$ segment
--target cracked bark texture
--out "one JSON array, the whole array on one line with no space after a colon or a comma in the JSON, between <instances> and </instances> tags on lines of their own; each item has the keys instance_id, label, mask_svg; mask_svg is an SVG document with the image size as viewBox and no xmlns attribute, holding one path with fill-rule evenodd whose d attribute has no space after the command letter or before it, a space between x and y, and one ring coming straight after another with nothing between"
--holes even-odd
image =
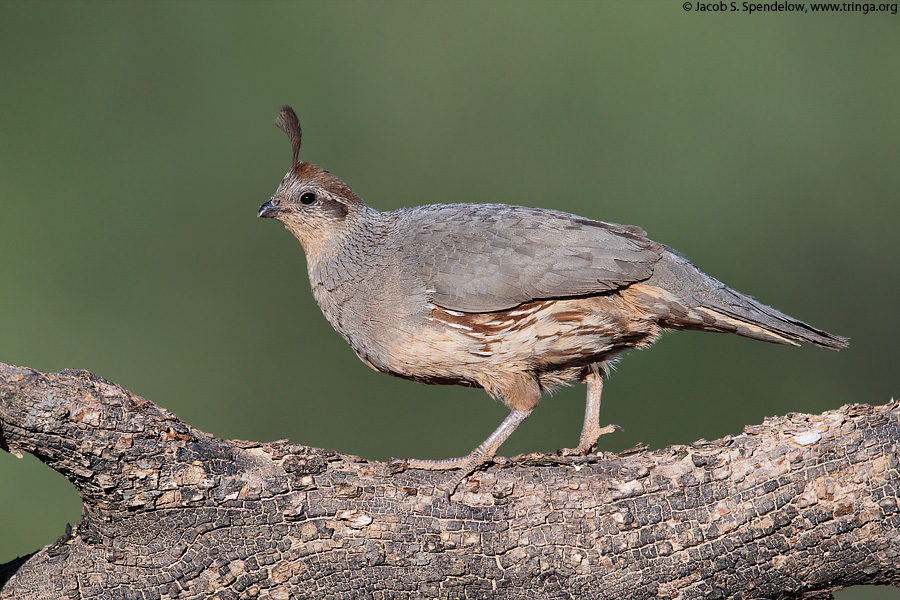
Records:
<instances>
[{"instance_id":1,"label":"cracked bark texture","mask_svg":"<svg viewBox=\"0 0 900 600\"><path fill-rule=\"evenodd\" d=\"M55 543L0 567L0 599L91 598L115 599L462 598L737 598L829 598L831 590L855 584L900 584L900 512L898 508L900 405L850 405L819 415L789 414L746 429L742 435L655 451L645 449L576 459L530 454L475 473L446 504L441 489L452 473L410 471L394 474L382 463L279 441L268 444L218 439L188 426L166 410L88 372L67 370L55 375L0 363L0 447L13 453L30 452L74 483L83 499L82 520Z\"/></svg>"}]
</instances>

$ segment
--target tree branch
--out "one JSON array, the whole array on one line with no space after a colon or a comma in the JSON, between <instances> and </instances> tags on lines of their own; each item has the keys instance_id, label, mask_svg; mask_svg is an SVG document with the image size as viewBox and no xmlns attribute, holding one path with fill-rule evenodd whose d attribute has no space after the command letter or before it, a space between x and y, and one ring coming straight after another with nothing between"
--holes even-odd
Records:
<instances>
[{"instance_id":1,"label":"tree branch","mask_svg":"<svg viewBox=\"0 0 900 600\"><path fill-rule=\"evenodd\" d=\"M67 370L55 375L0 363L0 449L32 453L75 484L84 502L82 520L58 542L0 567L0 599L77 598L525 598L828 598L831 590L855 584L900 584L900 524L897 445L900 434L900 405L850 405L818 415L789 414L746 429L742 435L655 451L642 449L577 459L531 454L475 473L447 505L442 498L442 485L453 473L410 471L393 473L382 463L278 441L269 444L222 440L188 426L166 410L88 372Z\"/></svg>"}]
</instances>

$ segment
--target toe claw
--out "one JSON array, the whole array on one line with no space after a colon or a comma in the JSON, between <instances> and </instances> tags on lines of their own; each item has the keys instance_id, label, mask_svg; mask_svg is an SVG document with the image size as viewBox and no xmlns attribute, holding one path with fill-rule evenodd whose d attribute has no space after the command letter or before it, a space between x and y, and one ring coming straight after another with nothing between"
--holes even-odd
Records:
<instances>
[{"instance_id":1,"label":"toe claw","mask_svg":"<svg viewBox=\"0 0 900 600\"><path fill-rule=\"evenodd\" d=\"M576 448L561 448L556 451L556 455L564 457L577 456L584 456L591 453L591 448L586 449Z\"/></svg>"},{"instance_id":2,"label":"toe claw","mask_svg":"<svg viewBox=\"0 0 900 600\"><path fill-rule=\"evenodd\" d=\"M392 473L398 473L403 471L407 469L409 465L409 460L404 458L392 458L387 464Z\"/></svg>"},{"instance_id":3,"label":"toe claw","mask_svg":"<svg viewBox=\"0 0 900 600\"><path fill-rule=\"evenodd\" d=\"M444 498L448 505L451 501L451 496L457 489L460 484L473 469L469 469L463 471L452 478L449 485L448 484L444 491Z\"/></svg>"},{"instance_id":4,"label":"toe claw","mask_svg":"<svg viewBox=\"0 0 900 600\"><path fill-rule=\"evenodd\" d=\"M598 437L604 435L611 433L617 430L624 431L623 427L617 424L609 424L599 430Z\"/></svg>"}]
</instances>

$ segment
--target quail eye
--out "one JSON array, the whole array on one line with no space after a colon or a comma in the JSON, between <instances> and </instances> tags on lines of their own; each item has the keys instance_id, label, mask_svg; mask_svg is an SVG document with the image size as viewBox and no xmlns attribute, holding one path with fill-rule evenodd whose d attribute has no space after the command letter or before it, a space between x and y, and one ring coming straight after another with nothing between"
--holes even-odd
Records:
<instances>
[{"instance_id":1,"label":"quail eye","mask_svg":"<svg viewBox=\"0 0 900 600\"><path fill-rule=\"evenodd\" d=\"M312 192L304 192L300 197L300 202L305 205L310 205L316 202L317 198L316 194Z\"/></svg>"}]
</instances>

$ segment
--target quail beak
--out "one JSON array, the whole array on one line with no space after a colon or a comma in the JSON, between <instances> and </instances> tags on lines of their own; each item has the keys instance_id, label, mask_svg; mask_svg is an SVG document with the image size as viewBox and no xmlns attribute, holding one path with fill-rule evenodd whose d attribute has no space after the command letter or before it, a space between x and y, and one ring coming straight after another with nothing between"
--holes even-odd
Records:
<instances>
[{"instance_id":1,"label":"quail beak","mask_svg":"<svg viewBox=\"0 0 900 600\"><path fill-rule=\"evenodd\" d=\"M257 216L261 218L276 218L280 213L286 210L273 198L271 198L260 206Z\"/></svg>"}]
</instances>

